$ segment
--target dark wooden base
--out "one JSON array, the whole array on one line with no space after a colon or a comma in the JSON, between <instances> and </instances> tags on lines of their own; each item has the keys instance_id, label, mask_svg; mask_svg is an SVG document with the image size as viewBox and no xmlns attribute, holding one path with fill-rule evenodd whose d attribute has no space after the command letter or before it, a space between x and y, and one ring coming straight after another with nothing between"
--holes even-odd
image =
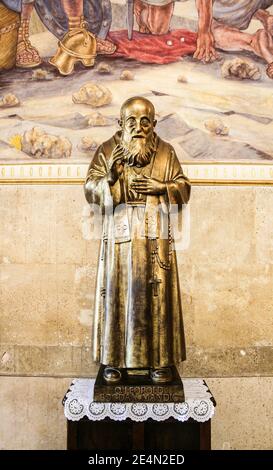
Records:
<instances>
[{"instance_id":1,"label":"dark wooden base","mask_svg":"<svg viewBox=\"0 0 273 470\"><path fill-rule=\"evenodd\" d=\"M151 450L155 451L170 450L210 450L211 446L211 420L201 423L190 419L185 422L180 422L172 418L162 422L155 421L150 418L144 422L135 422L129 419L119 422L107 418L101 421L90 421L87 417L79 421L67 421L67 446L68 450L122 450L126 451L135 450Z\"/></svg>"},{"instance_id":2,"label":"dark wooden base","mask_svg":"<svg viewBox=\"0 0 273 470\"><path fill-rule=\"evenodd\" d=\"M175 366L172 367L173 379L171 383L165 384L154 384L149 374L149 370L145 370L141 371L137 370L122 370L122 380L120 383L111 385L106 383L103 377L103 373L105 366L101 365L97 376L94 388L94 393L93 402L108 402L112 403L116 402L121 403L129 402L152 403L180 403L184 401L184 393L182 381Z\"/></svg>"}]
</instances>

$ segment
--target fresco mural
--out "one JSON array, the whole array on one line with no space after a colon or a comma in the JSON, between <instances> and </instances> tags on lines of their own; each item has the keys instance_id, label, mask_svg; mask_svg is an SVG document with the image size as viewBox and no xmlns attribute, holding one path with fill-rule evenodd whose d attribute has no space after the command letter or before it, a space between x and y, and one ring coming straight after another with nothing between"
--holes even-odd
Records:
<instances>
[{"instance_id":1,"label":"fresco mural","mask_svg":"<svg viewBox=\"0 0 273 470\"><path fill-rule=\"evenodd\" d=\"M164 0L6 0L0 2L0 163L27 162L89 162L99 143L111 136L118 126L118 110L125 99L136 94L150 98L157 110L158 131L162 137L172 143L182 162L243 162L272 163L273 159L273 0L187 0L176 2Z\"/></svg>"}]
</instances>

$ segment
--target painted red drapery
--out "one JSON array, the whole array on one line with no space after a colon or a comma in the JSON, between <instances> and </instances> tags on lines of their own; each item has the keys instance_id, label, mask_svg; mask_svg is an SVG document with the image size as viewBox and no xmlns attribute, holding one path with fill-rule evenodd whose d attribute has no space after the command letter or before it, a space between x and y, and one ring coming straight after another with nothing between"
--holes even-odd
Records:
<instances>
[{"instance_id":1,"label":"painted red drapery","mask_svg":"<svg viewBox=\"0 0 273 470\"><path fill-rule=\"evenodd\" d=\"M193 32L183 29L179 29L163 35L153 35L140 33L134 31L132 40L128 40L127 30L115 31L109 32L109 37L117 46L117 50L111 57L124 57L137 60L145 63L166 64L178 61L184 56L192 54L195 51L196 47L197 34Z\"/></svg>"}]
</instances>

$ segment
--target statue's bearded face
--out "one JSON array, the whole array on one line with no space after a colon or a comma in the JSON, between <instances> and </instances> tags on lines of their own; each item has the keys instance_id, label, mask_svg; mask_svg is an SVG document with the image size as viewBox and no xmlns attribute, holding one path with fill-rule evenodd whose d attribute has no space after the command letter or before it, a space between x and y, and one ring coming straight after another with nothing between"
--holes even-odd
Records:
<instances>
[{"instance_id":1,"label":"statue's bearded face","mask_svg":"<svg viewBox=\"0 0 273 470\"><path fill-rule=\"evenodd\" d=\"M149 163L152 154L154 150L154 134L153 132L155 123L153 110L146 101L140 99L131 103L124 109L121 121L122 129L122 144L125 150L127 164L130 165L143 166Z\"/></svg>"}]
</instances>

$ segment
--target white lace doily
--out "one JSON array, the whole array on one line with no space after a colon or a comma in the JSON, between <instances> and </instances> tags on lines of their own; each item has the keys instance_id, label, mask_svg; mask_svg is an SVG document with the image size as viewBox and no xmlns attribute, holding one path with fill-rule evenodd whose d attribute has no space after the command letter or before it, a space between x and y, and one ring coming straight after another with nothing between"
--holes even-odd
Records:
<instances>
[{"instance_id":1,"label":"white lace doily","mask_svg":"<svg viewBox=\"0 0 273 470\"><path fill-rule=\"evenodd\" d=\"M65 397L64 410L65 415L68 420L77 421L86 416L91 420L102 420L107 417L117 421L121 421L129 418L135 421L144 421L150 418L157 421L162 421L172 417L180 421L185 421L191 418L199 422L204 422L213 417L215 407L211 399L212 397L206 385L202 379L183 379L185 401L180 403L103 403L93 402L94 379L74 379L68 392Z\"/></svg>"}]
</instances>

